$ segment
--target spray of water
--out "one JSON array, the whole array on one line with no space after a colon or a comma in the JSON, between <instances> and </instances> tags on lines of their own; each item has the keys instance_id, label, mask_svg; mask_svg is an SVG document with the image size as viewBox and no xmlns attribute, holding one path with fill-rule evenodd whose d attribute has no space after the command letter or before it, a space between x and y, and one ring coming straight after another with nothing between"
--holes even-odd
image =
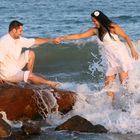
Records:
<instances>
[{"instance_id":1,"label":"spray of water","mask_svg":"<svg viewBox=\"0 0 140 140\"><path fill-rule=\"evenodd\" d=\"M112 106L112 99L105 93L110 89L102 87L102 89L98 90L91 90L91 88L86 84L76 84L73 86L74 83L64 83L64 88L73 87L74 87L74 91L78 94L78 97L76 102L73 108L73 110L63 117L63 121L75 115L79 115L85 118L94 124L100 124L104 126L111 132L127 133L131 133L140 134L139 129L140 131L140 58L138 61L134 61L134 68L133 70L129 72L129 78L127 81L127 85L121 85L117 79L110 88L115 92L115 95L114 106ZM96 71L102 72L100 73L103 74L105 70L105 62L102 53L102 49L100 53L102 55L99 57L92 53L92 54L94 61L89 63L89 67L92 76L95 76ZM139 52L140 55L140 50L138 49L139 43L140 41L134 43L138 52ZM99 83L95 83L93 84L97 84Z\"/></svg>"},{"instance_id":2,"label":"spray of water","mask_svg":"<svg viewBox=\"0 0 140 140\"><path fill-rule=\"evenodd\" d=\"M129 72L129 78L127 82L127 85L121 85L117 79L113 84L112 89L115 93L116 94L115 101L114 100L115 105L113 107L112 104L112 100L111 98L107 96L106 91L109 89L103 88L102 90L96 91L92 90L92 91L87 90L87 87L82 85L78 86L78 90L77 91L79 99L78 99L76 104L75 104L73 112L80 115L84 117L90 121L94 124L101 124L105 126L110 132L131 133L139 134L140 124L140 72L140 58L138 61L134 61L134 68L133 70ZM98 59L98 61L92 61L94 62L90 64L90 69L92 72L93 77L96 70L103 72L104 72L103 66L104 67L105 66L104 59L103 60L101 56L100 59L93 55L94 58ZM139 42L135 43L136 48L139 53L138 46Z\"/></svg>"},{"instance_id":3,"label":"spray of water","mask_svg":"<svg viewBox=\"0 0 140 140\"><path fill-rule=\"evenodd\" d=\"M39 112L41 116L45 119L49 116L47 115L52 113L52 109L55 109L55 112L58 112L58 105L56 99L51 91L52 90L46 89L34 89L35 95L34 94L33 98L35 101L39 109Z\"/></svg>"}]
</instances>

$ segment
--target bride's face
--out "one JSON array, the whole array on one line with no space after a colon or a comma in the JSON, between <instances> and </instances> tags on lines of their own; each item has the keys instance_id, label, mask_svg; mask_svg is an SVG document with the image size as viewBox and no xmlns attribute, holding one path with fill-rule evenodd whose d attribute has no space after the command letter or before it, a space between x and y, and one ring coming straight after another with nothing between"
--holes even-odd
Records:
<instances>
[{"instance_id":1,"label":"bride's face","mask_svg":"<svg viewBox=\"0 0 140 140\"><path fill-rule=\"evenodd\" d=\"M93 18L92 19L93 24L97 27L95 28L100 28L100 24L97 19Z\"/></svg>"}]
</instances>

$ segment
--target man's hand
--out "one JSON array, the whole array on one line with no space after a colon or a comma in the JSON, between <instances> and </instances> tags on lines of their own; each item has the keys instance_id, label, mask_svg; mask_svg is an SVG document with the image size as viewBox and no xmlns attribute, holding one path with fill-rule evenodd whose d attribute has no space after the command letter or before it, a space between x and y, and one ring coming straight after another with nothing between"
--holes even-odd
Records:
<instances>
[{"instance_id":1,"label":"man's hand","mask_svg":"<svg viewBox=\"0 0 140 140\"><path fill-rule=\"evenodd\" d=\"M3 84L4 82L4 81L0 76L0 84Z\"/></svg>"}]
</instances>

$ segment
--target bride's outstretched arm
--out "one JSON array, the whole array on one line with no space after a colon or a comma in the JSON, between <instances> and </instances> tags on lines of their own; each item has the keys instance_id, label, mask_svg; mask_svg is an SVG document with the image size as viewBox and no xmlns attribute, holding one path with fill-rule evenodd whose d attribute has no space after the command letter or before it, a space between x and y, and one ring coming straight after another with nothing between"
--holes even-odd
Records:
<instances>
[{"instance_id":1,"label":"bride's outstretched arm","mask_svg":"<svg viewBox=\"0 0 140 140\"><path fill-rule=\"evenodd\" d=\"M61 37L61 38L63 41L66 40L77 40L85 38L88 38L92 36L96 35L96 30L98 29L94 28L90 28L90 29L82 33L74 34L66 36Z\"/></svg>"}]
</instances>

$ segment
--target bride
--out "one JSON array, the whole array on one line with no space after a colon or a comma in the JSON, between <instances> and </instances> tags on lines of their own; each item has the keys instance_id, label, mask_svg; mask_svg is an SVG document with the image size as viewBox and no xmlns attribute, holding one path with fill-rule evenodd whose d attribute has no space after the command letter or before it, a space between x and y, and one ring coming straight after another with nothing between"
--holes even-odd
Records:
<instances>
[{"instance_id":1,"label":"bride","mask_svg":"<svg viewBox=\"0 0 140 140\"><path fill-rule=\"evenodd\" d=\"M82 33L65 36L58 38L62 41L67 40L78 40L84 38L88 38L93 36L95 35L100 39L98 39L104 48L105 52L105 56L106 60L107 68L105 76L105 86L110 85L114 80L117 74L119 75L119 78L121 83L125 82L128 77L128 71L132 69L133 67L132 63L132 59L128 52L127 47L120 41L119 37L122 37L127 43L130 50L132 56L135 60L138 59L138 55L136 51L135 50L130 38L129 37L120 26L110 20L104 13L99 10L95 10L91 15L92 22L94 23L95 27L91 28L88 30ZM112 91L108 91L107 94L107 95L112 97L113 98L114 98L114 94Z\"/></svg>"}]
</instances>

